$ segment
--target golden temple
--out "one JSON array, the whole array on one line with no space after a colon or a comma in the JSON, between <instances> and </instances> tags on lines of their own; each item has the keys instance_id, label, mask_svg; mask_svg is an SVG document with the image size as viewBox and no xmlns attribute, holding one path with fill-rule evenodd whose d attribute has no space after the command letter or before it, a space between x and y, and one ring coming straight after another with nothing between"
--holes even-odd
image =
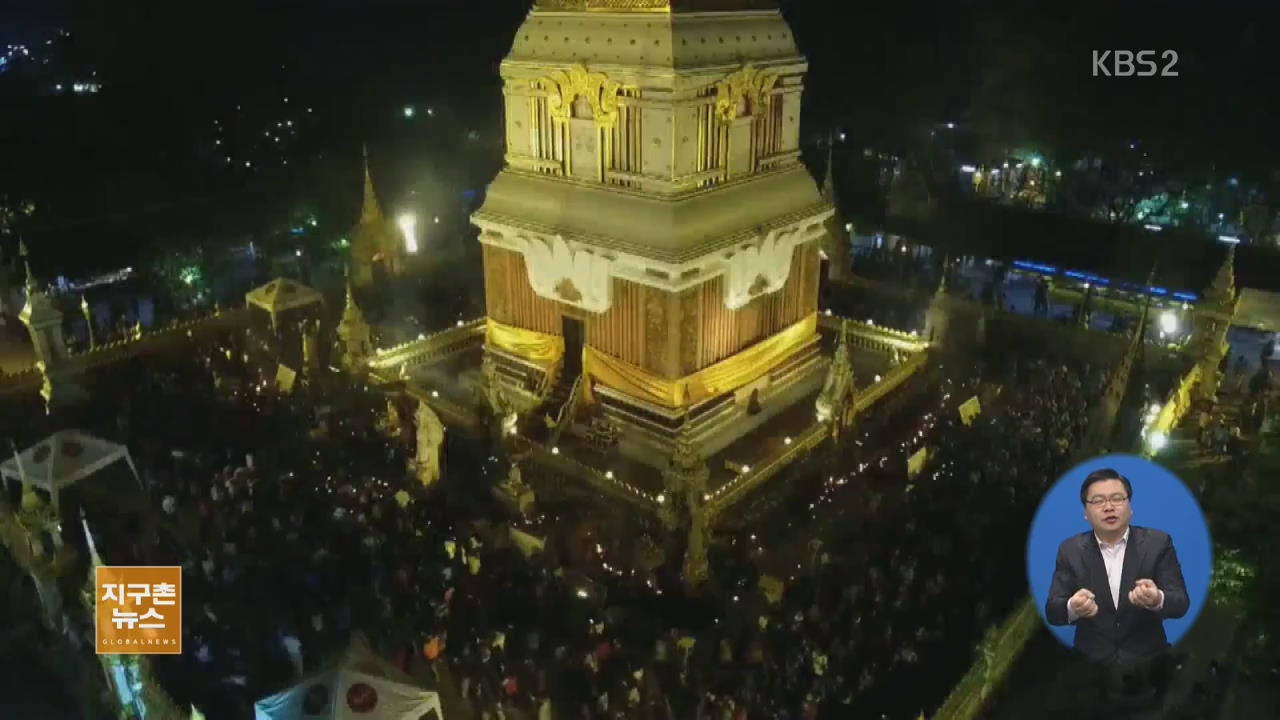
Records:
<instances>
[{"instance_id":1,"label":"golden temple","mask_svg":"<svg viewBox=\"0 0 1280 720\"><path fill-rule=\"evenodd\" d=\"M625 453L662 464L681 434L706 457L821 386L826 364L819 347L817 307L823 245L834 210L800 160L800 114L806 63L775 3L743 0L540 0L519 30L500 71L504 82L506 163L474 217L483 247L488 322L486 352L517 412L544 415L556 425L571 421L579 410L621 427Z\"/></svg>"}]
</instances>

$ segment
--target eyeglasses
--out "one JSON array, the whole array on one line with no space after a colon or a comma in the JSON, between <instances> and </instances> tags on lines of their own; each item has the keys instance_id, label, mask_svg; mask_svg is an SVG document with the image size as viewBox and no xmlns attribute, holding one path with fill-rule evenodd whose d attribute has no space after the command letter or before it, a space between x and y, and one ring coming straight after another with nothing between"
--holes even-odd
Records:
<instances>
[{"instance_id":1,"label":"eyeglasses","mask_svg":"<svg viewBox=\"0 0 1280 720\"><path fill-rule=\"evenodd\" d=\"M1094 506L1098 506L1104 503L1109 503L1115 506L1121 505L1129 499L1127 495L1117 493L1110 496L1095 496L1087 499L1087 504Z\"/></svg>"}]
</instances>

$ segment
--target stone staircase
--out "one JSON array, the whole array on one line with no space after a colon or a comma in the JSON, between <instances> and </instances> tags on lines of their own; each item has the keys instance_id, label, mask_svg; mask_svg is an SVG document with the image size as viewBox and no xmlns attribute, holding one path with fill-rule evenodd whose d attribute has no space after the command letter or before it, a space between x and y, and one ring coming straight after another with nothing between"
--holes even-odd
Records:
<instances>
[{"instance_id":1,"label":"stone staircase","mask_svg":"<svg viewBox=\"0 0 1280 720\"><path fill-rule=\"evenodd\" d=\"M544 403L532 414L531 423L533 427L529 430L530 438L538 442L549 442L559 437L562 428L550 426L545 419L549 417L559 423L571 422L568 405L572 402L575 385L580 376L562 373L555 385L551 389Z\"/></svg>"}]
</instances>

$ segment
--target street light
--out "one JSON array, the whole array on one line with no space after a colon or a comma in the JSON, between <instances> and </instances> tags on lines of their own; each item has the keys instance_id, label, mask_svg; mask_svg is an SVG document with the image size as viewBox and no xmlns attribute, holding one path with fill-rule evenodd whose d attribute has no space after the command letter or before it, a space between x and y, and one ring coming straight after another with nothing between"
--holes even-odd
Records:
<instances>
[{"instance_id":1,"label":"street light","mask_svg":"<svg viewBox=\"0 0 1280 720\"><path fill-rule=\"evenodd\" d=\"M414 107L410 105L404 107L403 112L404 117L408 119L414 117L416 111Z\"/></svg>"},{"instance_id":2,"label":"street light","mask_svg":"<svg viewBox=\"0 0 1280 720\"><path fill-rule=\"evenodd\" d=\"M399 226L404 236L406 251L411 254L416 254L418 251L418 244L416 236L416 228L417 220L416 215L409 213L405 213L399 216L398 221Z\"/></svg>"},{"instance_id":3,"label":"street light","mask_svg":"<svg viewBox=\"0 0 1280 720\"><path fill-rule=\"evenodd\" d=\"M1167 434L1163 432L1155 432L1151 434L1149 441L1153 453L1157 453L1167 445L1169 439Z\"/></svg>"},{"instance_id":4,"label":"street light","mask_svg":"<svg viewBox=\"0 0 1280 720\"><path fill-rule=\"evenodd\" d=\"M1170 310L1166 310L1161 313L1159 320L1161 330L1167 335L1172 335L1178 330L1178 319L1175 313Z\"/></svg>"}]
</instances>

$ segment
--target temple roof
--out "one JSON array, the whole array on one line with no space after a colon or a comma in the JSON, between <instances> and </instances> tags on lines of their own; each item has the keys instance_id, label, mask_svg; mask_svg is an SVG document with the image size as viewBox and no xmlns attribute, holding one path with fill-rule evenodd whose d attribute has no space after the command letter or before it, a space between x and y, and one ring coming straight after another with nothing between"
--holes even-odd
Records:
<instances>
[{"instance_id":1,"label":"temple roof","mask_svg":"<svg viewBox=\"0 0 1280 720\"><path fill-rule=\"evenodd\" d=\"M383 219L370 172L367 145L363 149L364 181L362 210L360 220L360 224L369 224L381 222Z\"/></svg>"},{"instance_id":2,"label":"temple roof","mask_svg":"<svg viewBox=\"0 0 1280 720\"><path fill-rule=\"evenodd\" d=\"M321 302L323 298L319 292L307 286L290 279L278 278L246 294L246 303L260 308L274 314L280 312Z\"/></svg>"},{"instance_id":3,"label":"temple roof","mask_svg":"<svg viewBox=\"0 0 1280 720\"><path fill-rule=\"evenodd\" d=\"M664 13L701 12L726 12L748 10L761 10L778 9L778 0L536 0L535 9L550 11L572 11Z\"/></svg>"}]
</instances>

